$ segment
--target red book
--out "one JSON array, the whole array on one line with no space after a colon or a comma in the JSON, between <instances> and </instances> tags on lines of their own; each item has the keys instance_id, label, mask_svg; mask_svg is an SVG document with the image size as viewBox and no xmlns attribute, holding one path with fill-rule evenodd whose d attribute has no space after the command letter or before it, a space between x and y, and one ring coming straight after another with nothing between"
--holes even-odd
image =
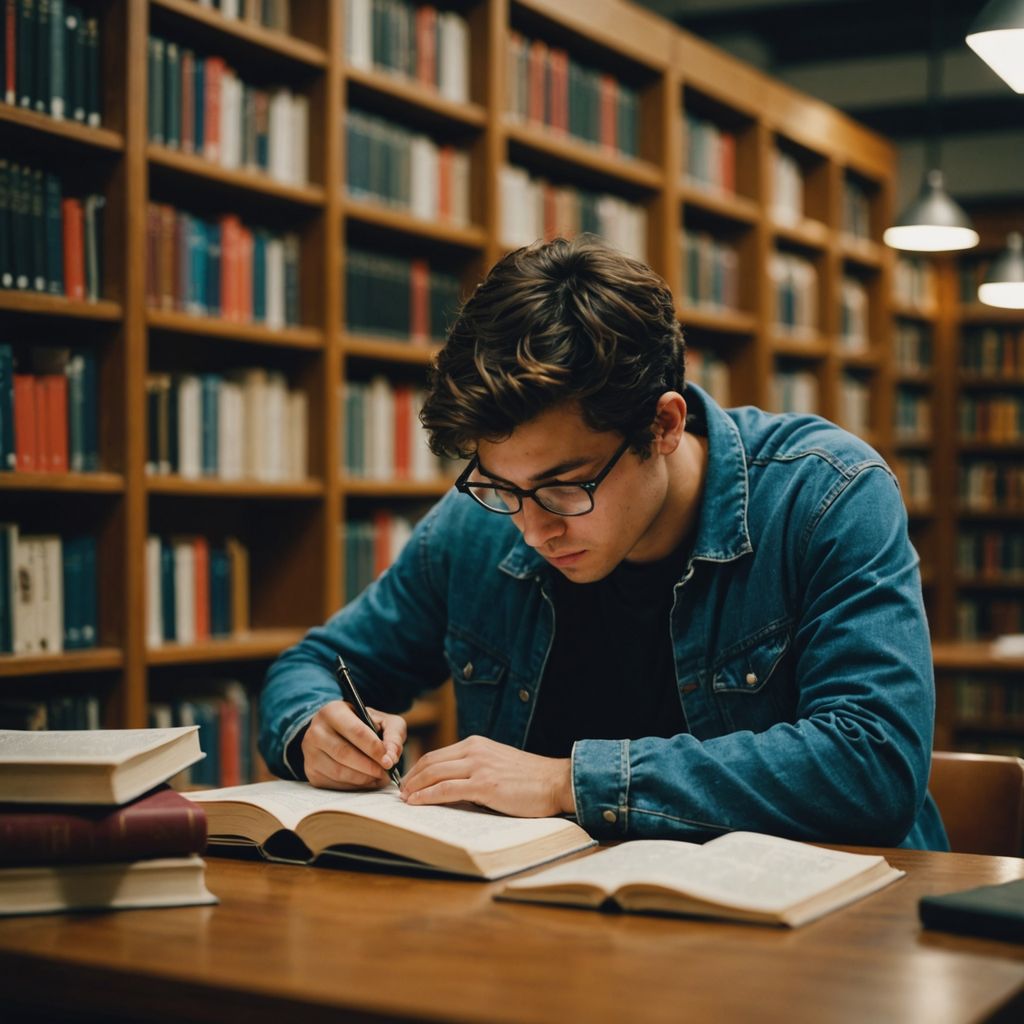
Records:
<instances>
[{"instance_id":1,"label":"red book","mask_svg":"<svg viewBox=\"0 0 1024 1024\"><path fill-rule=\"evenodd\" d=\"M14 392L14 424L16 467L19 472L37 472L40 466L39 459L38 417L36 409L37 394L34 377L28 374L13 374Z\"/></svg>"},{"instance_id":2,"label":"red book","mask_svg":"<svg viewBox=\"0 0 1024 1024\"><path fill-rule=\"evenodd\" d=\"M224 787L241 785L240 732L240 719L238 706L228 698L220 702L219 711L219 745L220 767L220 786Z\"/></svg>"},{"instance_id":3,"label":"red book","mask_svg":"<svg viewBox=\"0 0 1024 1024\"><path fill-rule=\"evenodd\" d=\"M415 25L417 48L417 80L436 87L437 79L437 56L436 47L437 9L431 6L416 7Z\"/></svg>"},{"instance_id":4,"label":"red book","mask_svg":"<svg viewBox=\"0 0 1024 1024\"><path fill-rule=\"evenodd\" d=\"M410 475L411 463L412 403L411 388L407 385L399 384L394 387L393 404L395 421L394 426L394 466L395 476L400 479L408 479Z\"/></svg>"},{"instance_id":5,"label":"red book","mask_svg":"<svg viewBox=\"0 0 1024 1024\"><path fill-rule=\"evenodd\" d=\"M226 215L221 218L221 313L224 319L235 321L240 320L238 286L238 232L240 228L239 218L233 215Z\"/></svg>"},{"instance_id":6,"label":"red book","mask_svg":"<svg viewBox=\"0 0 1024 1024\"><path fill-rule=\"evenodd\" d=\"M568 132L568 115L569 59L568 54L565 50L558 48L553 48L550 54L551 119L551 126L560 131Z\"/></svg>"},{"instance_id":7,"label":"red book","mask_svg":"<svg viewBox=\"0 0 1024 1024\"><path fill-rule=\"evenodd\" d=\"M17 92L16 75L17 65L16 42L17 0L6 0L5 9L5 80L4 85L6 102L13 104L17 102Z\"/></svg>"},{"instance_id":8,"label":"red book","mask_svg":"<svg viewBox=\"0 0 1024 1024\"><path fill-rule=\"evenodd\" d=\"M410 276L410 340L414 345L423 346L428 345L430 330L429 303L429 268L426 260L415 259L411 261Z\"/></svg>"},{"instance_id":9,"label":"red book","mask_svg":"<svg viewBox=\"0 0 1024 1024\"><path fill-rule=\"evenodd\" d=\"M158 788L121 807L86 805L42 805L0 804L0 865L29 865L112 862L202 853L206 844L206 818L202 807L168 788Z\"/></svg>"},{"instance_id":10,"label":"red book","mask_svg":"<svg viewBox=\"0 0 1024 1024\"><path fill-rule=\"evenodd\" d=\"M617 149L617 117L618 83L610 74L601 74L599 81L599 120L600 142L606 148Z\"/></svg>"},{"instance_id":11,"label":"red book","mask_svg":"<svg viewBox=\"0 0 1024 1024\"><path fill-rule=\"evenodd\" d=\"M539 123L544 123L546 104L545 89L548 48L544 41L534 40L529 43L528 54L528 64L527 116L529 120Z\"/></svg>"},{"instance_id":12,"label":"red book","mask_svg":"<svg viewBox=\"0 0 1024 1024\"><path fill-rule=\"evenodd\" d=\"M181 81L181 148L184 153L195 153L195 130L194 89L195 59L194 53L188 49L183 49L181 55L180 67Z\"/></svg>"},{"instance_id":13,"label":"red book","mask_svg":"<svg viewBox=\"0 0 1024 1024\"><path fill-rule=\"evenodd\" d=\"M85 299L84 234L84 219L81 201L74 198L64 198L62 204L65 292L68 298L80 300Z\"/></svg>"},{"instance_id":14,"label":"red book","mask_svg":"<svg viewBox=\"0 0 1024 1024\"><path fill-rule=\"evenodd\" d=\"M63 374L49 374L40 378L45 396L45 401L50 472L67 472L69 467L68 448L68 402L67 377Z\"/></svg>"},{"instance_id":15,"label":"red book","mask_svg":"<svg viewBox=\"0 0 1024 1024\"><path fill-rule=\"evenodd\" d=\"M391 541L392 516L390 510L380 509L374 513L373 519L374 567L374 578L379 577L391 564L390 553Z\"/></svg>"},{"instance_id":16,"label":"red book","mask_svg":"<svg viewBox=\"0 0 1024 1024\"><path fill-rule=\"evenodd\" d=\"M440 220L449 220L452 214L453 168L454 147L448 145L439 147L438 158L439 167L438 176L439 187L438 204L438 214Z\"/></svg>"},{"instance_id":17,"label":"red book","mask_svg":"<svg viewBox=\"0 0 1024 1024\"><path fill-rule=\"evenodd\" d=\"M219 57L208 57L205 62L205 76L204 137L203 156L212 161L219 161L221 133L220 121L223 74L226 66L225 61Z\"/></svg>"},{"instance_id":18,"label":"red book","mask_svg":"<svg viewBox=\"0 0 1024 1024\"><path fill-rule=\"evenodd\" d=\"M194 573L195 585L195 634L197 643L208 640L210 635L210 591L209 546L207 539L197 535L193 540Z\"/></svg>"}]
</instances>

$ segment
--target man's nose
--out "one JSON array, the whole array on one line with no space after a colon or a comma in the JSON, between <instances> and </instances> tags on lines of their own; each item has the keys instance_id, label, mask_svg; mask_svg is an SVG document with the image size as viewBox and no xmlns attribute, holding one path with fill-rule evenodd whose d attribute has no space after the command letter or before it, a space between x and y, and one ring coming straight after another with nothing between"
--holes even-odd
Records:
<instances>
[{"instance_id":1,"label":"man's nose","mask_svg":"<svg viewBox=\"0 0 1024 1024\"><path fill-rule=\"evenodd\" d=\"M548 511L531 498L524 499L522 510L513 518L523 534L524 541L533 548L539 548L549 541L565 532L564 518Z\"/></svg>"}]
</instances>

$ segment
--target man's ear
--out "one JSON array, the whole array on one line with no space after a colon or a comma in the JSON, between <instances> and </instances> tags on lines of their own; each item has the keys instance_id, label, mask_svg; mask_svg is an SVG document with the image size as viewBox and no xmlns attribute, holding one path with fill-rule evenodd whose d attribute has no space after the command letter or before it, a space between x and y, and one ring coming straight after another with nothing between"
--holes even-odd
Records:
<instances>
[{"instance_id":1,"label":"man's ear","mask_svg":"<svg viewBox=\"0 0 1024 1024\"><path fill-rule=\"evenodd\" d=\"M670 454L678 447L685 429L687 410L686 401L680 393L671 391L663 394L658 400L653 426L655 451L665 455Z\"/></svg>"}]
</instances>

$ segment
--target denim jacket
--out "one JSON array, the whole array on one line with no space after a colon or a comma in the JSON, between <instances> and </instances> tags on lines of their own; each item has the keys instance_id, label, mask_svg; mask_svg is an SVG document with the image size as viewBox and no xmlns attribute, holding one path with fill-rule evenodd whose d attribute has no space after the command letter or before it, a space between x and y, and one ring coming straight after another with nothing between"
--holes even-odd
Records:
<instances>
[{"instance_id":1,"label":"denim jacket","mask_svg":"<svg viewBox=\"0 0 1024 1024\"><path fill-rule=\"evenodd\" d=\"M767 414L751 407L723 411L702 390L688 384L688 401L704 406L708 431L708 461L697 534L686 570L675 586L670 622L679 697L689 732L670 738L576 741L570 765L579 823L594 836L706 839L731 830L752 830L809 841L947 849L945 831L927 789L934 717L934 686L929 635L922 600L917 556L908 539L906 515L895 479L878 454L860 440L815 416ZM280 657L270 669L261 701L261 750L271 770L286 778L302 774L288 759L288 746L321 706L341 696L331 669L341 652L369 705L401 713L418 695L453 678L459 735L481 734L511 746L524 747L556 624L550 588L552 568L524 542L515 525L453 490L422 519L395 564L362 594ZM623 679L623 700L643 681Z\"/></svg>"}]
</instances>

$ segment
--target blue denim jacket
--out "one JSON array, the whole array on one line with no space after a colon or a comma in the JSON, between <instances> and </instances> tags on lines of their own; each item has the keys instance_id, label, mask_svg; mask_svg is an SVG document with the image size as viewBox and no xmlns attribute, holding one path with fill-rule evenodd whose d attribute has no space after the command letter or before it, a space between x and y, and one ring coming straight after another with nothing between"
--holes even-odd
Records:
<instances>
[{"instance_id":1,"label":"blue denim jacket","mask_svg":"<svg viewBox=\"0 0 1024 1024\"><path fill-rule=\"evenodd\" d=\"M767 414L751 407L723 411L701 389L688 385L688 401L705 406L708 431L708 465L697 534L687 569L676 585L671 620L679 695L689 732L670 738L576 741L571 757L577 819L593 836L705 839L730 830L751 830L811 841L947 849L947 839L936 808L927 792L934 713L933 669L918 568L896 480L876 452L861 441L815 416ZM323 704L340 697L331 668L342 652L368 704L396 713L450 676L455 684L459 735L481 734L523 748L556 626L550 590L551 567L525 543L514 525L453 490L422 519L394 566L360 596L282 655L270 670L261 702L261 750L271 770L287 778L298 774L287 760L287 746ZM641 680L623 680L623 700Z\"/></svg>"}]
</instances>

